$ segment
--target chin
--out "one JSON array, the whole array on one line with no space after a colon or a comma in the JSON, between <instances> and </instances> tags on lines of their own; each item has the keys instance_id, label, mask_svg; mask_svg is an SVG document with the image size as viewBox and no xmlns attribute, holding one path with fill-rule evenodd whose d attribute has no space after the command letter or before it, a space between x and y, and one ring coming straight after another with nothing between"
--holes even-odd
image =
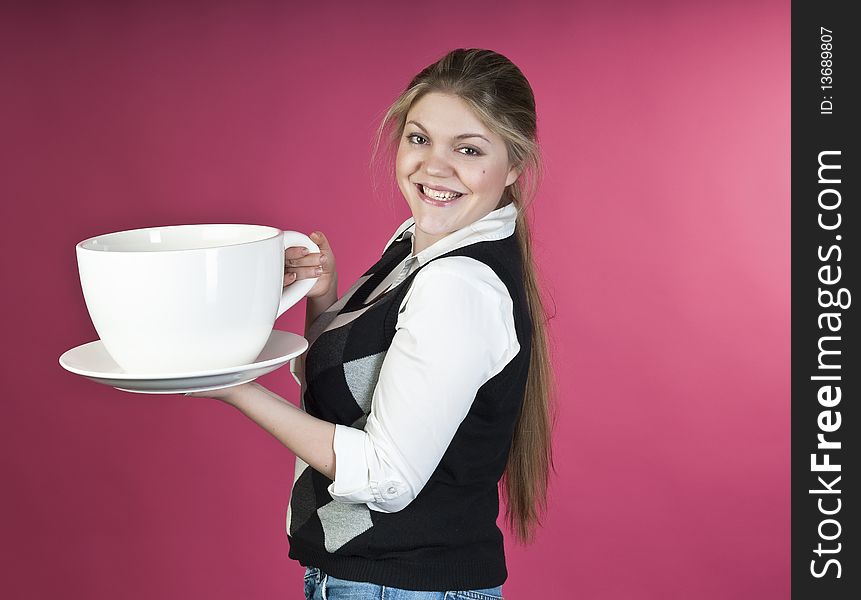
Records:
<instances>
[{"instance_id":1,"label":"chin","mask_svg":"<svg viewBox=\"0 0 861 600\"><path fill-rule=\"evenodd\" d=\"M451 223L458 219L452 215L445 215L435 214L424 207L420 207L412 211L412 215L417 227L426 233L432 235L438 235L447 233L453 230Z\"/></svg>"}]
</instances>

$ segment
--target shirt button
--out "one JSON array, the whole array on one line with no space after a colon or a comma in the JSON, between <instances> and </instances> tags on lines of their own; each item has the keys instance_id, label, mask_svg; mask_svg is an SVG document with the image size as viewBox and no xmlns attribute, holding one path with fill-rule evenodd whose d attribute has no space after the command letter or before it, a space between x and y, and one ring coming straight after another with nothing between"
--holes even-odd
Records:
<instances>
[{"instance_id":1,"label":"shirt button","mask_svg":"<svg viewBox=\"0 0 861 600\"><path fill-rule=\"evenodd\" d=\"M394 495L396 492L396 488L394 487L389 487L387 491L389 493L387 494Z\"/></svg>"}]
</instances>

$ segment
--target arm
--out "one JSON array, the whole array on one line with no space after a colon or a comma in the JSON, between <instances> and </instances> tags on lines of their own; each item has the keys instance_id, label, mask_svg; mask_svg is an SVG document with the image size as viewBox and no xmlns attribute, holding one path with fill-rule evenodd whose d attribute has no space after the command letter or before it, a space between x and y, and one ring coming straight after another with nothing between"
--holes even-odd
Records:
<instances>
[{"instance_id":1,"label":"arm","mask_svg":"<svg viewBox=\"0 0 861 600\"><path fill-rule=\"evenodd\" d=\"M225 389L219 398L235 407L264 429L314 469L331 479L335 478L335 456L333 448L335 424L313 417L256 382ZM217 390L213 392L204 392L199 395L212 397L223 390Z\"/></svg>"},{"instance_id":2,"label":"arm","mask_svg":"<svg viewBox=\"0 0 861 600\"><path fill-rule=\"evenodd\" d=\"M451 257L428 265L414 279L406 305L398 319L395 336L385 356L374 392L370 411L364 430L337 424L333 441L337 464L335 477L328 490L335 500L348 503L364 503L378 512L395 512L403 509L417 496L436 469L461 423L469 411L479 388L502 369L520 350L514 326L512 301L504 284L487 265L466 257Z\"/></svg>"},{"instance_id":3,"label":"arm","mask_svg":"<svg viewBox=\"0 0 861 600\"><path fill-rule=\"evenodd\" d=\"M335 457L333 449L334 424L311 416L256 382L218 390L186 394L192 396L216 398L235 407L260 426L313 468L331 479L335 473ZM285 286L295 280L288 276L297 272L302 278L315 276L314 269L323 265L323 273L306 297L306 311L305 334L317 317L337 301L337 275L333 253L325 236L315 231L310 237L319 245L321 252L308 255L302 248L292 247L285 251L285 255L289 260L285 274ZM304 359L303 355L292 360Z\"/></svg>"},{"instance_id":4,"label":"arm","mask_svg":"<svg viewBox=\"0 0 861 600\"><path fill-rule=\"evenodd\" d=\"M310 466L330 479L335 478L335 457L333 446L335 424L313 417L256 382L234 387L235 392L222 398L264 429ZM337 274L335 271L329 290L320 296L306 298L305 334L307 337L310 326L320 315L337 301ZM305 360L303 355L294 360Z\"/></svg>"},{"instance_id":5,"label":"arm","mask_svg":"<svg viewBox=\"0 0 861 600\"><path fill-rule=\"evenodd\" d=\"M290 286L295 280L316 277L317 280L312 288L306 293L306 309L305 334L307 335L310 325L326 310L338 301L337 285L338 281L336 263L333 251L327 238L322 232L316 231L310 234L309 238L319 246L319 253L310 253L304 247L294 246L285 249L285 267L284 286Z\"/></svg>"}]
</instances>

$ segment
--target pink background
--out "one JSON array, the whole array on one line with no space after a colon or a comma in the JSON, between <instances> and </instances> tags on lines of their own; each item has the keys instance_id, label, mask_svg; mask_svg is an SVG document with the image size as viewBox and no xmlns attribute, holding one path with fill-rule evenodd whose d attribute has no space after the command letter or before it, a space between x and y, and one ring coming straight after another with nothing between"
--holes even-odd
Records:
<instances>
[{"instance_id":1,"label":"pink background","mask_svg":"<svg viewBox=\"0 0 861 600\"><path fill-rule=\"evenodd\" d=\"M6 9L0 20L2 107L3 328L6 345L2 366L0 588L8 598L302 598L302 567L287 558L285 514L294 469L291 453L238 412L212 399L126 394L67 373L56 362L63 351L96 338L80 291L74 245L98 233L158 225L211 222L258 223L328 235L337 254L342 292L372 263L409 210L385 179L374 196L369 165L371 135L384 109L415 73L453 47L490 47L520 65L535 89L547 175L534 209L536 252L556 314L552 322L561 395L555 450L557 469L546 525L533 547L519 547L506 532L509 575L505 598L675 599L786 598L789 594L789 122L789 2L476 2L405 3L202 3L190 9L150 2ZM294 403L299 390L285 368L259 381ZM280 328L301 332L304 302L278 320Z\"/></svg>"}]
</instances>

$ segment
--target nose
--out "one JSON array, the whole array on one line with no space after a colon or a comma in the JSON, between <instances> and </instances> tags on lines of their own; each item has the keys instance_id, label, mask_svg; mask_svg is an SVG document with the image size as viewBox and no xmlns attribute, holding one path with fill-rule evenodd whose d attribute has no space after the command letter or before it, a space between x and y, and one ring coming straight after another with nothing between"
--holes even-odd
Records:
<instances>
[{"instance_id":1,"label":"nose","mask_svg":"<svg viewBox=\"0 0 861 600\"><path fill-rule=\"evenodd\" d=\"M448 158L447 149L443 147L435 148L425 156L424 167L425 172L430 176L443 178L451 176L454 170L452 165Z\"/></svg>"}]
</instances>

